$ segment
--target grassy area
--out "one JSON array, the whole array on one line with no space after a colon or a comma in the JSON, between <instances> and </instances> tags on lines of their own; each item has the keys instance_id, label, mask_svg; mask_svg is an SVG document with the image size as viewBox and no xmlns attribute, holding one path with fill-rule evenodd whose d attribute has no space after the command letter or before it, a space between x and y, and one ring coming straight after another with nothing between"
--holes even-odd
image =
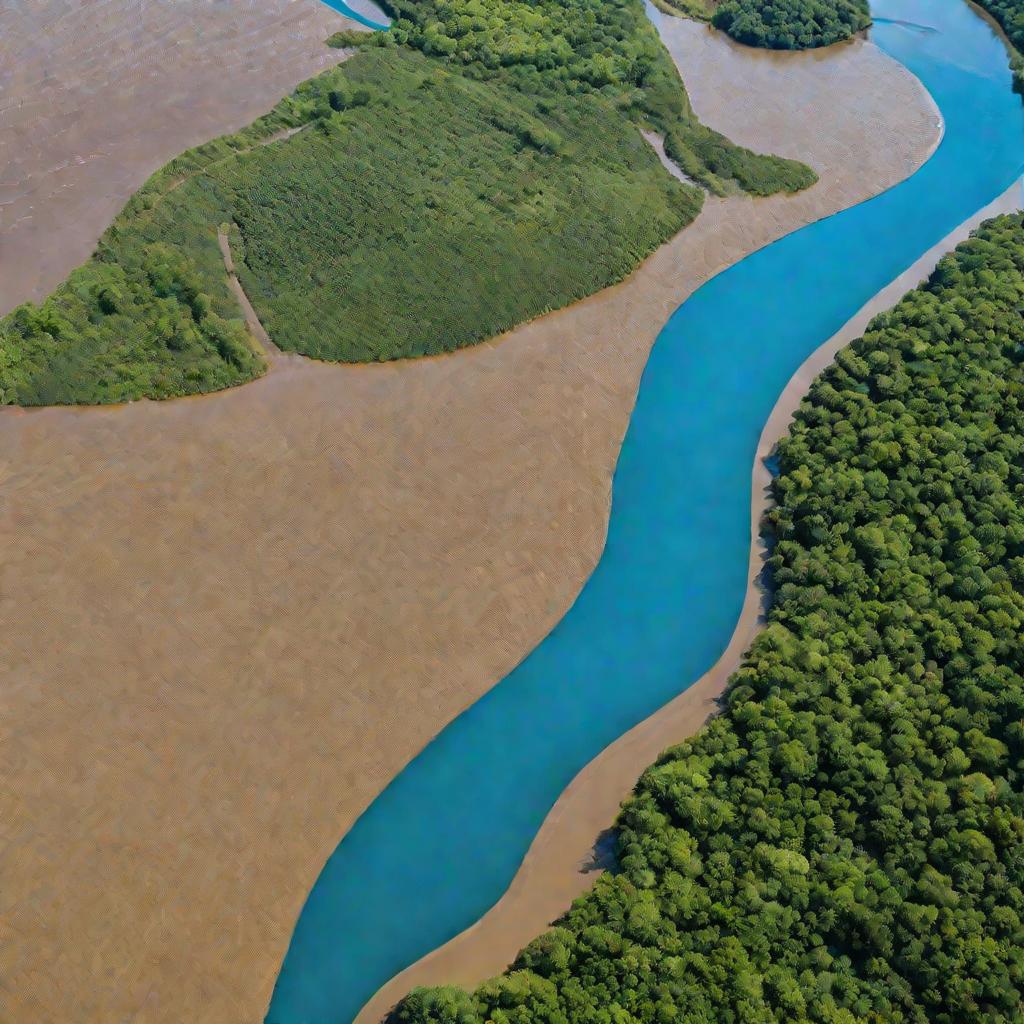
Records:
<instances>
[{"instance_id":1,"label":"grassy area","mask_svg":"<svg viewBox=\"0 0 1024 1024\"><path fill-rule=\"evenodd\" d=\"M228 290L216 238L218 227L229 224L239 276L278 346L329 360L366 361L425 355L467 346L616 282L699 212L703 194L669 176L636 129L646 125L665 133L667 151L691 177L716 193L794 191L816 180L805 165L744 150L697 122L678 74L637 0L504 1L484 8L477 0L419 3L395 0L391 32L338 37L366 51L305 84L253 126L185 154L154 175L101 239L94 257L40 305L25 305L0 321L0 403L97 403L205 392L249 380L265 369ZM306 129L281 139L283 129Z\"/></svg>"},{"instance_id":2,"label":"grassy area","mask_svg":"<svg viewBox=\"0 0 1024 1024\"><path fill-rule=\"evenodd\" d=\"M931 278L872 324L814 384L780 450L771 514L773 600L768 623L731 681L722 713L692 738L669 750L644 774L618 822L619 871L604 875L552 930L525 947L510 972L470 993L452 988L417 990L404 1001L397 1018L410 1024L810 1024L1013 1024L1024 1015L1024 599L1024 214L991 220L941 263Z\"/></svg>"},{"instance_id":3,"label":"grassy area","mask_svg":"<svg viewBox=\"0 0 1024 1024\"><path fill-rule=\"evenodd\" d=\"M760 195L804 189L818 180L812 170L799 162L760 154L738 146L697 120L675 65L638 0L506 0L484 7L479 0L384 0L393 21L391 32L373 37L345 32L334 37L335 45L410 46L443 61L468 77L503 82L530 96L599 93L632 120L650 125L666 137L666 151L692 179L719 196L743 190ZM702 0L684 0L696 10L703 7Z\"/></svg>"},{"instance_id":4,"label":"grassy area","mask_svg":"<svg viewBox=\"0 0 1024 1024\"><path fill-rule=\"evenodd\" d=\"M599 97L558 94L539 101L494 82L469 80L414 52L395 48L368 52L345 66L345 110L322 119L315 130L216 171L221 187L232 192L233 219L240 231L240 276L269 333L281 347L326 359L360 361L415 356L458 348L491 337L532 316L574 301L626 276L646 254L692 219L701 207L700 193L669 178L635 128ZM349 95L369 99L353 108Z\"/></svg>"}]
</instances>

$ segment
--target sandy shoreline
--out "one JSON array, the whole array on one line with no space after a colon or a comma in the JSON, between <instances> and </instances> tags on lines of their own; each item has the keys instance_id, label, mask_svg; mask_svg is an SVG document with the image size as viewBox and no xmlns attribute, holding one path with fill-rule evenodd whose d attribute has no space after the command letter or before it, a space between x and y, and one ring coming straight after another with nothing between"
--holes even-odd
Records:
<instances>
[{"instance_id":1,"label":"sandy shoreline","mask_svg":"<svg viewBox=\"0 0 1024 1024\"><path fill-rule=\"evenodd\" d=\"M0 823L0 1018L41 1022L211 1024L260 1021L299 909L326 857L361 811L437 731L509 671L560 619L597 561L605 536L611 476L650 346L672 310L713 273L792 229L857 202L905 178L937 140L935 109L914 79L868 43L846 45L824 60L743 51L697 25L679 22L666 32L700 117L744 145L806 159L822 176L819 185L795 197L709 199L701 216L621 284L488 343L441 359L353 368L282 358L271 374L242 388L202 398L101 409L0 410L0 680ZM35 201L40 251L61 254L64 199ZM81 179L80 194L106 203L107 183Z\"/></svg>"},{"instance_id":2,"label":"sandy shoreline","mask_svg":"<svg viewBox=\"0 0 1024 1024\"><path fill-rule=\"evenodd\" d=\"M504 970L524 946L566 911L573 900L591 888L602 861L601 847L621 805L642 773L664 750L694 734L714 713L728 682L763 623L764 595L759 583L765 555L759 525L770 504L770 474L764 462L788 429L796 410L814 380L849 342L862 335L872 317L895 304L901 296L927 278L940 258L963 240L985 219L1022 208L1022 185L1018 180L1006 192L963 223L869 301L859 312L804 362L781 393L759 439L752 472L751 547L747 590L741 614L726 650L712 668L682 694L604 750L577 775L549 813L507 892L481 920L401 973L379 991L356 1018L356 1024L378 1024L407 992L418 986L456 984L470 988Z\"/></svg>"}]
</instances>

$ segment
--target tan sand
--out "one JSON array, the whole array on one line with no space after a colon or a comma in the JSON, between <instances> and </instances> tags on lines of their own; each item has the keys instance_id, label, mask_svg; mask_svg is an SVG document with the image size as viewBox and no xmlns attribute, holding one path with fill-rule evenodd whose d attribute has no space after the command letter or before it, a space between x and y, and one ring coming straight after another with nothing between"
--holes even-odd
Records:
<instances>
[{"instance_id":1,"label":"tan sand","mask_svg":"<svg viewBox=\"0 0 1024 1024\"><path fill-rule=\"evenodd\" d=\"M669 38L701 116L739 141L809 159L823 182L798 198L709 200L705 214L623 284L491 343L447 357L395 365L341 368L286 358L256 383L207 398L97 410L2 411L0 428L0 858L0 1020L87 1024L116 1021L218 1024L260 1021L297 914L323 862L358 813L441 727L506 673L561 617L596 562L604 540L611 475L650 344L672 310L707 276L788 230L884 189L913 170L937 140L935 110L914 80L867 43L840 48L829 61L794 54L788 61L737 49L695 25L677 23Z\"/></svg>"},{"instance_id":2,"label":"tan sand","mask_svg":"<svg viewBox=\"0 0 1024 1024\"><path fill-rule=\"evenodd\" d=\"M360 27L315 0L33 0L0 4L0 315L27 299L41 299L91 254L95 241L129 197L153 171L185 149L250 123L300 82L339 60L342 54L323 45L328 35L344 27Z\"/></svg>"},{"instance_id":3,"label":"tan sand","mask_svg":"<svg viewBox=\"0 0 1024 1024\"><path fill-rule=\"evenodd\" d=\"M815 379L832 361L839 350L861 335L872 317L895 304L901 296L927 278L939 259L961 241L985 219L1021 209L1021 182L1016 182L1004 194L961 225L881 291L800 366L780 396L760 437L752 471L751 544L748 587L741 614L726 650L715 665L690 688L604 750L576 776L553 807L504 897L478 922L395 977L377 993L357 1017L356 1024L378 1024L404 995L417 986L456 984L470 988L506 969L523 947L568 909L572 901L590 888L603 867L605 841L623 800L627 799L640 775L664 750L694 734L714 713L728 682L764 621L764 595L759 583L765 553L758 527L770 503L770 475L764 461L787 431L797 407Z\"/></svg>"}]
</instances>

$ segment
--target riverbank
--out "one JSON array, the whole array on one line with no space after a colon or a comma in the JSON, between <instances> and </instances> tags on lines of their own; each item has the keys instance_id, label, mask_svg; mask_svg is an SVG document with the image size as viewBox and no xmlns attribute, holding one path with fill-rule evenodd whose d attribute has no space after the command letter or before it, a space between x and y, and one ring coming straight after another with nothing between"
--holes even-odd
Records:
<instances>
[{"instance_id":1,"label":"riverbank","mask_svg":"<svg viewBox=\"0 0 1024 1024\"><path fill-rule=\"evenodd\" d=\"M726 650L711 670L674 700L612 744L578 774L550 812L506 894L481 920L401 973L379 991L358 1016L355 1024L378 1024L413 987L456 984L470 989L507 968L521 949L561 915L575 899L593 885L597 872L603 870L612 823L640 775L664 750L694 734L714 713L728 682L764 621L764 593L760 583L765 555L759 525L770 504L770 474L765 461L787 431L796 410L813 381L848 343L862 335L871 318L894 305L902 295L927 278L941 257L966 238L985 219L1022 208L1022 185L1018 180L1007 191L952 232L879 293L804 362L780 396L760 438L752 470L751 535L749 582L740 617Z\"/></svg>"},{"instance_id":2,"label":"riverbank","mask_svg":"<svg viewBox=\"0 0 1024 1024\"><path fill-rule=\"evenodd\" d=\"M913 77L869 44L855 43L828 55L765 55L733 46L698 25L674 22L665 33L702 119L747 146L809 160L823 180L796 198L710 200L702 216L622 284L487 344L447 357L386 366L340 367L283 359L269 376L235 391L200 399L97 410L1 411L4 487L0 500L0 593L0 624L5 636L5 721L15 723L0 752L8 796L0 914L13 938L0 949L0 1013L13 1019L152 1022L258 1020L265 1007L295 919L314 879L338 839L395 773L450 720L508 672L560 620L600 555L606 527L611 476L650 347L670 313L711 274L790 230L879 192L910 174L937 141L936 111Z\"/></svg>"},{"instance_id":3,"label":"riverbank","mask_svg":"<svg viewBox=\"0 0 1024 1024\"><path fill-rule=\"evenodd\" d=\"M4 4L0 12L0 148L5 156L0 182L0 316L27 299L41 300L92 253L96 240L149 175L184 150L240 128L260 116L300 82L343 59L344 54L325 45L328 34L358 25L315 0L262 0L258 3L162 3L157 0L83 0L71 6L61 0L39 0L31 4Z\"/></svg>"}]
</instances>

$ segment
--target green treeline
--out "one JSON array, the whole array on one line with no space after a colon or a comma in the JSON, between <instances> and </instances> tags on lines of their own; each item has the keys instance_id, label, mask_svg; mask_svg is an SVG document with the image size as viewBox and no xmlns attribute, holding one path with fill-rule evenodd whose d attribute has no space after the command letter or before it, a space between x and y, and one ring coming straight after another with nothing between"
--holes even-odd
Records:
<instances>
[{"instance_id":1,"label":"green treeline","mask_svg":"<svg viewBox=\"0 0 1024 1024\"><path fill-rule=\"evenodd\" d=\"M871 25L867 0L724 0L716 8L711 18L712 24L744 44L774 49L805 49L826 46L848 38Z\"/></svg>"},{"instance_id":2,"label":"green treeline","mask_svg":"<svg viewBox=\"0 0 1024 1024\"><path fill-rule=\"evenodd\" d=\"M741 1024L963 1024L1024 1019L1024 435L1024 214L995 218L941 262L929 281L883 315L815 383L780 450L775 506L767 517L774 593L768 624L733 677L720 716L647 769L618 819L619 871L604 875L555 928L525 948L509 973L468 994L455 989L417 990L400 1007L400 1019L413 1024Z\"/></svg>"},{"instance_id":3,"label":"green treeline","mask_svg":"<svg viewBox=\"0 0 1024 1024\"><path fill-rule=\"evenodd\" d=\"M1012 48L1010 64L1013 72L1014 88L1016 92L1024 94L1024 57L1021 53L1024 48L1024 0L976 0L979 6L988 12L998 23L1005 33Z\"/></svg>"},{"instance_id":4,"label":"green treeline","mask_svg":"<svg viewBox=\"0 0 1024 1024\"><path fill-rule=\"evenodd\" d=\"M703 192L670 177L636 129L644 124L665 132L667 150L693 179L716 193L794 191L816 180L805 165L738 148L696 121L675 67L636 0L417 3L395 0L391 32L338 37L365 50L307 83L249 128L186 153L156 174L131 201L99 242L95 255L39 306L27 303L0 321L0 404L102 403L209 391L249 380L265 369L229 289L216 237L227 226L240 279L277 345L324 359L362 361L417 356L467 346L614 283L698 214Z\"/></svg>"}]
</instances>

